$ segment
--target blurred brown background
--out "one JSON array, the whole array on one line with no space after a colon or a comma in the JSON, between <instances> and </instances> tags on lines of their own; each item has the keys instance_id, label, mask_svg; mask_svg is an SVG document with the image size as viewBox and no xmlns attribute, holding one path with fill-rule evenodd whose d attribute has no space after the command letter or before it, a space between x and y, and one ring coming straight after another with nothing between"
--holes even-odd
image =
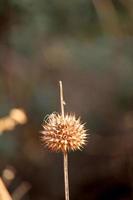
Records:
<instances>
[{"instance_id":1,"label":"blurred brown background","mask_svg":"<svg viewBox=\"0 0 133 200\"><path fill-rule=\"evenodd\" d=\"M0 141L0 172L9 191L15 200L60 200L64 199L63 165L62 155L49 152L41 145L39 132L42 128L41 125L45 116L54 111L60 111L59 98L59 80L63 81L66 106L66 112L75 112L77 116L81 116L82 120L86 122L86 127L90 134L87 146L82 152L69 153L70 200L128 200L133 199L133 65L133 0L73 0L69 1L57 0L37 0L0 0L0 116L1 120L0 127L1 132ZM23 110L26 119L21 124L21 120L12 124L11 110L15 108L19 108ZM16 189L23 184L21 191ZM19 113L16 117L20 118Z\"/></svg>"}]
</instances>

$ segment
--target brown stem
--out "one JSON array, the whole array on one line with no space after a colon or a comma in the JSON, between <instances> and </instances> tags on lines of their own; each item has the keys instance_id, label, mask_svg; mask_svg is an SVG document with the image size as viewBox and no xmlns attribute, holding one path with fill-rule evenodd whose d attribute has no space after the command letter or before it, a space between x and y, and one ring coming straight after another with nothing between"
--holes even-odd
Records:
<instances>
[{"instance_id":1,"label":"brown stem","mask_svg":"<svg viewBox=\"0 0 133 200\"><path fill-rule=\"evenodd\" d=\"M67 152L64 152L64 177L65 191L65 200L69 200L69 184L68 169L68 157ZM65 102L64 104L63 94L63 90L62 81L59 81L60 87L60 97L61 111L62 116L64 119L64 106Z\"/></svg>"},{"instance_id":2,"label":"brown stem","mask_svg":"<svg viewBox=\"0 0 133 200\"><path fill-rule=\"evenodd\" d=\"M68 156L66 151L64 154L64 175L65 189L65 199L68 200L69 200L69 183L68 170Z\"/></svg>"},{"instance_id":3,"label":"brown stem","mask_svg":"<svg viewBox=\"0 0 133 200\"><path fill-rule=\"evenodd\" d=\"M12 199L4 184L2 179L0 177L0 200L12 200Z\"/></svg>"},{"instance_id":4,"label":"brown stem","mask_svg":"<svg viewBox=\"0 0 133 200\"><path fill-rule=\"evenodd\" d=\"M92 1L94 5L99 18L101 22L101 24L105 33L117 36L121 36L122 34L121 26L120 25L116 10L114 6L112 1L110 0L92 0Z\"/></svg>"},{"instance_id":5,"label":"brown stem","mask_svg":"<svg viewBox=\"0 0 133 200\"><path fill-rule=\"evenodd\" d=\"M59 81L60 87L60 99L61 109L61 113L64 118L64 103L63 94L63 90L62 81Z\"/></svg>"}]
</instances>

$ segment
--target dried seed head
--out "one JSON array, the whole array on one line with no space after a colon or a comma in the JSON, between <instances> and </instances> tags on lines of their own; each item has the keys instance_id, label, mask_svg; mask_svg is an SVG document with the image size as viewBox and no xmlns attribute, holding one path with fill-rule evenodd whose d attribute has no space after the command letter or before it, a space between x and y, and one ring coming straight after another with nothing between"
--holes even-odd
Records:
<instances>
[{"instance_id":1,"label":"dried seed head","mask_svg":"<svg viewBox=\"0 0 133 200\"><path fill-rule=\"evenodd\" d=\"M86 138L87 136L86 131L84 127L84 124L81 124L79 117L77 120L75 117L75 115L68 115L68 114L63 117L62 115L53 113L54 114L49 115L43 126L44 130L42 132L42 140L50 150L58 152L58 151L62 151L65 152L71 150L76 150L82 148L83 146L86 142Z\"/></svg>"}]
</instances>

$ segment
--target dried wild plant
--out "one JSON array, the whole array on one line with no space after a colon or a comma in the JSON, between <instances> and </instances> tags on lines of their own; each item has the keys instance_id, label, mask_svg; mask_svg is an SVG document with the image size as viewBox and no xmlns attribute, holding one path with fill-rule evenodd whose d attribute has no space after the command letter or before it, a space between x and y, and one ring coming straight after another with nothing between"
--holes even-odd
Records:
<instances>
[{"instance_id":1,"label":"dried wild plant","mask_svg":"<svg viewBox=\"0 0 133 200\"><path fill-rule=\"evenodd\" d=\"M44 127L43 135L42 139L48 148L52 151L59 151L66 152L70 150L74 150L81 149L84 144L85 144L86 136L86 131L84 128L84 124L81 124L80 122L80 118L76 119L75 115L68 115L68 114L63 117L63 116L57 113L58 114L54 113L50 115L49 116L46 121Z\"/></svg>"},{"instance_id":2,"label":"dried wild plant","mask_svg":"<svg viewBox=\"0 0 133 200\"><path fill-rule=\"evenodd\" d=\"M69 200L69 188L68 169L68 157L67 152L71 150L75 150L80 149L85 145L87 136L84 124L81 124L80 118L76 119L75 115L69 114L64 115L64 107L63 92L62 83L60 80L60 94L61 110L61 114L57 113L53 113L50 115L48 117L45 121L43 126L44 130L42 132L42 136L41 138L43 142L48 148L49 150L57 152L61 151L64 155L64 173L65 191L65 200Z\"/></svg>"}]
</instances>

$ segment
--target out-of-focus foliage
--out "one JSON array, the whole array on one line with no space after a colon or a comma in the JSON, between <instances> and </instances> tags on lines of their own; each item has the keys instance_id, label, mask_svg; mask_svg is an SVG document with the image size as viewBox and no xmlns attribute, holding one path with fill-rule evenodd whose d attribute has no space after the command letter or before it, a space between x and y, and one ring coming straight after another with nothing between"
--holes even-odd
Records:
<instances>
[{"instance_id":1,"label":"out-of-focus foliage","mask_svg":"<svg viewBox=\"0 0 133 200\"><path fill-rule=\"evenodd\" d=\"M54 0L0 0L0 119L8 114L13 107L20 107L27 112L28 122L22 126L16 126L12 131L8 131L0 137L0 163L1 175L6 166L11 165L17 170L19 179L26 180L32 185L29 195L22 198L26 199L39 200L63 199L64 194L63 183L63 178L62 159L61 155L53 154L43 149L41 145L39 131L41 131L41 125L46 114L60 110L59 101L58 81L63 80L66 105L66 112L74 112L87 122L86 126L89 130L90 134L87 147L85 151L70 154L70 189L72 198L77 200L82 199L100 200L101 199L132 199L133 163L132 157L133 151L133 88L133 0L72 0L70 1ZM12 192L16 187L17 183L12 183L8 189Z\"/></svg>"}]
</instances>

